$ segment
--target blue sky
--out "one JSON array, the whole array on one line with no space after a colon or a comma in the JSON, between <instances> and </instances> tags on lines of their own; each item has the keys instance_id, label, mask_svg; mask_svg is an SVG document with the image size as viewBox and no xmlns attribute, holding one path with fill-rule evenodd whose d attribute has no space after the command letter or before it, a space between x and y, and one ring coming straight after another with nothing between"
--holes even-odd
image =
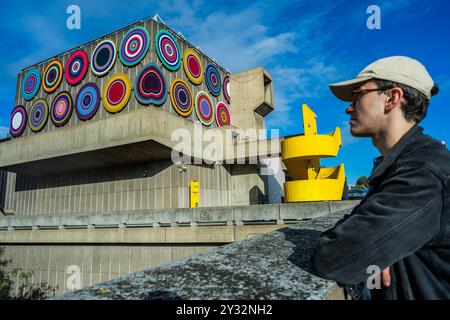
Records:
<instances>
[{"instance_id":1,"label":"blue sky","mask_svg":"<svg viewBox=\"0 0 450 320\"><path fill-rule=\"evenodd\" d=\"M236 0L220 1L203 0L193 1L176 0L170 1L126 1L2 1L0 33L2 37L2 49L0 53L0 137L8 132L10 112L14 106L16 78L21 69L143 18L159 14L167 24L184 35L192 44L200 46L204 52L233 73L257 66L264 66L273 76L275 92L275 110L266 119L267 128L279 128L281 136L302 132L301 104L306 103L317 113L319 133L331 133L337 125L342 128L343 146L337 158L322 160L323 165L332 166L344 162L349 183L353 183L360 175L369 175L373 158L379 155L369 139L352 138L349 133L348 118L344 113L346 104L335 99L327 87L329 83L353 77L366 65L379 58L391 55L406 55L421 60L440 87L440 93L432 100L428 116L422 123L427 133L450 144L450 106L447 102L450 98L450 18L450 2L443 0L353 1L345 0L323 1L267 1L261 2ZM81 30L68 30L66 26L66 9L71 3L81 7ZM373 3L381 7L381 30L370 30L366 28L367 7Z\"/></svg>"}]
</instances>

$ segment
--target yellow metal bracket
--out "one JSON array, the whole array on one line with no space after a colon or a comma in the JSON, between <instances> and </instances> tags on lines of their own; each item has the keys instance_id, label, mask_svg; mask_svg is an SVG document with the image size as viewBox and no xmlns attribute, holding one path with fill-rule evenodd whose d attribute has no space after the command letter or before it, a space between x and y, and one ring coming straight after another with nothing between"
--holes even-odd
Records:
<instances>
[{"instance_id":1,"label":"yellow metal bracket","mask_svg":"<svg viewBox=\"0 0 450 320\"><path fill-rule=\"evenodd\" d=\"M320 165L320 158L331 157L337 156L338 151L342 144L340 130L338 126L331 135L321 135L317 134L316 114L305 104L302 104L304 134L285 138L281 145L282 151L282 159L287 168L289 175L293 181L289 181L284 184L285 202L297 202L331 200L341 200L344 187L345 179L344 164L330 168L325 168Z\"/></svg>"}]
</instances>

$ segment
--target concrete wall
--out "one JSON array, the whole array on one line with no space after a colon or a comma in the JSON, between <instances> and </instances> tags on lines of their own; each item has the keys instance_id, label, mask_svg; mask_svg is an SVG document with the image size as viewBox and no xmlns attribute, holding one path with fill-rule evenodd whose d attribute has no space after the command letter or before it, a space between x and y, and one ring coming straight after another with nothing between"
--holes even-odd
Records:
<instances>
[{"instance_id":1,"label":"concrete wall","mask_svg":"<svg viewBox=\"0 0 450 320\"><path fill-rule=\"evenodd\" d=\"M253 165L241 165L230 167L230 172L232 176L232 192L231 190L232 197L232 201L234 205L246 205L250 204L252 205L266 203L265 194L265 188L263 179L258 175L258 169Z\"/></svg>"},{"instance_id":2,"label":"concrete wall","mask_svg":"<svg viewBox=\"0 0 450 320\"><path fill-rule=\"evenodd\" d=\"M102 212L124 210L158 209L165 208L189 208L189 179L200 181L200 206L219 206L230 205L230 175L223 166L192 165L188 167L188 172L178 172L178 166L172 164L171 159L162 161L153 161L135 165L122 166L83 172L41 177L33 177L8 173L8 179L6 197L6 208L15 210L15 215L60 214L86 212Z\"/></svg>"},{"instance_id":3,"label":"concrete wall","mask_svg":"<svg viewBox=\"0 0 450 320\"><path fill-rule=\"evenodd\" d=\"M72 265L79 266L81 273L81 286L85 287L149 267L153 267L216 248L217 245L155 245L144 244L118 245L102 245L97 244L93 245L9 245L3 246L4 252L0 259L12 261L3 270L8 271L18 268L33 273L32 283L38 283L44 281L53 286L58 286L58 295L68 291L66 283L68 277L67 268Z\"/></svg>"},{"instance_id":4,"label":"concrete wall","mask_svg":"<svg viewBox=\"0 0 450 320\"><path fill-rule=\"evenodd\" d=\"M45 281L54 286L59 285L58 295L67 291L66 282L68 277L67 268L72 265L79 266L82 276L82 287L88 286L136 271L168 263L227 244L232 243L286 227L288 222L295 223L304 220L328 215L343 209L352 207L358 202L353 201L325 202L294 204L284 204L169 210L162 210L158 212L144 212L105 214L65 215L53 216L47 215L24 217L0 217L0 261L11 260L3 270L12 270L16 268L34 272L33 282ZM171 226L184 221L191 223L186 226ZM158 227L146 227L155 223L162 224ZM76 229L64 228L69 225L76 226ZM216 225L225 220L226 224ZM24 230L24 226L29 226L28 230ZM102 224L110 226L102 228ZM56 229L48 228L56 225ZM170 226L163 227L163 223ZM93 226L86 229L86 225Z\"/></svg>"},{"instance_id":5,"label":"concrete wall","mask_svg":"<svg viewBox=\"0 0 450 320\"><path fill-rule=\"evenodd\" d=\"M5 206L6 194L7 173L8 172L0 171L0 172L0 210L3 210L4 206Z\"/></svg>"},{"instance_id":6,"label":"concrete wall","mask_svg":"<svg viewBox=\"0 0 450 320\"><path fill-rule=\"evenodd\" d=\"M32 177L21 174L5 173L5 180L6 190L2 190L5 195L5 208L15 211L16 216L25 216L47 214L87 213L134 210L181 208L189 208L189 180L196 180L200 182L200 207L205 207L258 204L265 203L265 194L266 190L263 179L258 175L258 169L256 165L215 165L198 164L186 165L186 171L179 171L179 166L174 164L169 160L160 160L137 164L72 173L38 177Z\"/></svg>"},{"instance_id":7,"label":"concrete wall","mask_svg":"<svg viewBox=\"0 0 450 320\"><path fill-rule=\"evenodd\" d=\"M264 117L268 113L272 111L274 106L273 85L271 76L264 68L260 67L234 74L230 77L230 83L232 90L232 97L231 101L233 110L238 110L240 111L233 114L233 125L239 128L251 128L260 129L264 128ZM268 109L263 112L264 116L255 112L257 110L264 105L266 105Z\"/></svg>"},{"instance_id":8,"label":"concrete wall","mask_svg":"<svg viewBox=\"0 0 450 320\"><path fill-rule=\"evenodd\" d=\"M341 208L337 211L319 218L301 222L267 233L253 236L249 239L228 245L156 268L145 269L135 273L55 298L63 300L77 299L146 300L152 299L223 300L303 300L343 299L342 290L338 290L334 282L317 277L314 273L311 258L318 238L323 231L330 228L344 215L350 213L357 202L331 202L329 203L315 203L316 208L320 211L324 205L330 205L329 212ZM302 205L293 206L298 213L304 211ZM277 206L270 205L263 207L273 208ZM308 211L314 206L309 205Z\"/></svg>"}]
</instances>

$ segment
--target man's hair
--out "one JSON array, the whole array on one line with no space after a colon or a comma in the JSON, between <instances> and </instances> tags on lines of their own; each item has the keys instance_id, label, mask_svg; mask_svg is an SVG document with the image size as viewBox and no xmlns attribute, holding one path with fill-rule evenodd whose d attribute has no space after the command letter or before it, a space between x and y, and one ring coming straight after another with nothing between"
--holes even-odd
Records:
<instances>
[{"instance_id":1,"label":"man's hair","mask_svg":"<svg viewBox=\"0 0 450 320\"><path fill-rule=\"evenodd\" d=\"M414 121L418 123L425 118L428 109L429 101L425 95L419 91L409 86L395 82L391 81L378 79L374 79L375 83L376 83L378 88L383 88L390 89L395 87L399 87L403 92L403 97L404 99L401 105L401 109L406 120L409 121ZM439 90L438 86L435 83L431 91L431 97L437 94Z\"/></svg>"}]
</instances>

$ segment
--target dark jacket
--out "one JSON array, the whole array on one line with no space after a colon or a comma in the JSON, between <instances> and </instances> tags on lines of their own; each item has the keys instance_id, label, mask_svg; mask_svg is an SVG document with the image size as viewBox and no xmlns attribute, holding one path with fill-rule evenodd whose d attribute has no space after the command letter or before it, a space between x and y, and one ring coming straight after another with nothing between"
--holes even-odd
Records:
<instances>
[{"instance_id":1,"label":"dark jacket","mask_svg":"<svg viewBox=\"0 0 450 320\"><path fill-rule=\"evenodd\" d=\"M372 298L381 299L450 299L450 152L438 141L422 133L423 128L415 126L401 138L384 159L380 157L376 159L375 166L369 179L369 191L366 197L350 214L345 216L332 228L320 236L313 258L313 264L318 275L355 289L364 285L371 274L366 271L370 265L378 265L381 271L390 266L391 286L386 289L382 284L379 290L371 290Z\"/></svg>"}]
</instances>

